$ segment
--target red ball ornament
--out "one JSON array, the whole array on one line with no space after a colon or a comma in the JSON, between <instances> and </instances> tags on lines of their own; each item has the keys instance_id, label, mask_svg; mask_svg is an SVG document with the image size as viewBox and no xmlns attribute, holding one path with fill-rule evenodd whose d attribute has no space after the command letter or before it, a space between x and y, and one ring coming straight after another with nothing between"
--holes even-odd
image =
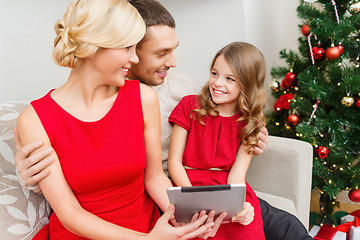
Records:
<instances>
[{"instance_id":1,"label":"red ball ornament","mask_svg":"<svg viewBox=\"0 0 360 240\"><path fill-rule=\"evenodd\" d=\"M326 58L330 59L331 60L335 60L339 58L341 54L341 50L339 50L339 48L335 46L331 47L326 50Z\"/></svg>"},{"instance_id":2,"label":"red ball ornament","mask_svg":"<svg viewBox=\"0 0 360 240\"><path fill-rule=\"evenodd\" d=\"M338 45L337 47L339 50L341 55L342 55L344 51L344 47L342 45Z\"/></svg>"},{"instance_id":3,"label":"red ball ornament","mask_svg":"<svg viewBox=\"0 0 360 240\"><path fill-rule=\"evenodd\" d=\"M285 76L285 77L282 82L282 87L284 90L288 90L291 86L292 87L296 86L296 75L294 73L290 72L288 72Z\"/></svg>"},{"instance_id":4,"label":"red ball ornament","mask_svg":"<svg viewBox=\"0 0 360 240\"><path fill-rule=\"evenodd\" d=\"M349 191L348 195L349 199L353 202L358 203L360 202L360 190L358 189L353 189Z\"/></svg>"},{"instance_id":5,"label":"red ball ornament","mask_svg":"<svg viewBox=\"0 0 360 240\"><path fill-rule=\"evenodd\" d=\"M355 98L354 104L358 107L360 107L360 97L356 99Z\"/></svg>"},{"instance_id":6,"label":"red ball ornament","mask_svg":"<svg viewBox=\"0 0 360 240\"><path fill-rule=\"evenodd\" d=\"M287 79L293 81L296 79L296 75L294 73L290 72L289 72L285 75L285 79Z\"/></svg>"},{"instance_id":7,"label":"red ball ornament","mask_svg":"<svg viewBox=\"0 0 360 240\"><path fill-rule=\"evenodd\" d=\"M324 60L326 56L325 55L325 50L319 46L321 45L319 43L318 46L313 47L312 50L313 55L314 59L318 61L322 61Z\"/></svg>"},{"instance_id":8,"label":"red ball ornament","mask_svg":"<svg viewBox=\"0 0 360 240\"><path fill-rule=\"evenodd\" d=\"M328 156L329 152L328 148L324 146L319 146L319 147L315 149L315 151L319 157L319 158L324 159Z\"/></svg>"},{"instance_id":9,"label":"red ball ornament","mask_svg":"<svg viewBox=\"0 0 360 240\"><path fill-rule=\"evenodd\" d=\"M294 82L287 79L283 79L282 84L282 88L285 90L287 90L294 85Z\"/></svg>"},{"instance_id":10,"label":"red ball ornament","mask_svg":"<svg viewBox=\"0 0 360 240\"><path fill-rule=\"evenodd\" d=\"M288 114L287 120L288 124L292 126L297 126L295 125L299 124L300 120L299 116L295 114L290 114L289 116Z\"/></svg>"},{"instance_id":11,"label":"red ball ornament","mask_svg":"<svg viewBox=\"0 0 360 240\"><path fill-rule=\"evenodd\" d=\"M291 82L286 79L283 79L282 84L282 88L285 90L290 88L291 86Z\"/></svg>"},{"instance_id":12,"label":"red ball ornament","mask_svg":"<svg viewBox=\"0 0 360 240\"><path fill-rule=\"evenodd\" d=\"M301 30L301 31L304 36L308 36L310 33L311 28L307 25L309 24L305 24L305 26L304 24Z\"/></svg>"}]
</instances>

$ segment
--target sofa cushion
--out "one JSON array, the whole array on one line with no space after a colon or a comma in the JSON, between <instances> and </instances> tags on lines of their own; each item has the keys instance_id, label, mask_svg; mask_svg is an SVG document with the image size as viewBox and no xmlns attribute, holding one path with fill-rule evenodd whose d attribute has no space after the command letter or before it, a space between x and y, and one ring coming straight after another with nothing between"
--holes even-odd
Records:
<instances>
[{"instance_id":1,"label":"sofa cushion","mask_svg":"<svg viewBox=\"0 0 360 240\"><path fill-rule=\"evenodd\" d=\"M270 204L272 206L277 208L288 212L296 216L297 216L296 208L294 202L291 200L287 198L282 197L267 193L256 191L254 191L258 197L264 200Z\"/></svg>"},{"instance_id":2,"label":"sofa cushion","mask_svg":"<svg viewBox=\"0 0 360 240\"><path fill-rule=\"evenodd\" d=\"M14 138L13 129L16 125L16 121L19 114L28 104L28 102L21 101L13 102L0 103L0 235L2 239L30 239L48 222L48 218L50 211L49 205L43 196L34 193L22 187L17 176L14 160L14 155L16 152L16 148Z\"/></svg>"}]
</instances>

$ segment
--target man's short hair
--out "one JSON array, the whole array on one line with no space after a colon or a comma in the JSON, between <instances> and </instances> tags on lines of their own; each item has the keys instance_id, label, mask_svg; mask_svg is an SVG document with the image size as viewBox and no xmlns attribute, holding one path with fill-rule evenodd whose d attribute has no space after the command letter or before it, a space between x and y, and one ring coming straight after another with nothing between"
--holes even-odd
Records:
<instances>
[{"instance_id":1,"label":"man's short hair","mask_svg":"<svg viewBox=\"0 0 360 240\"><path fill-rule=\"evenodd\" d=\"M129 3L133 5L137 10L140 14L144 20L146 27L149 27L159 25L163 25L171 27L171 28L175 28L175 21L171 14L170 13L162 4L155 0L129 0Z\"/></svg>"}]
</instances>

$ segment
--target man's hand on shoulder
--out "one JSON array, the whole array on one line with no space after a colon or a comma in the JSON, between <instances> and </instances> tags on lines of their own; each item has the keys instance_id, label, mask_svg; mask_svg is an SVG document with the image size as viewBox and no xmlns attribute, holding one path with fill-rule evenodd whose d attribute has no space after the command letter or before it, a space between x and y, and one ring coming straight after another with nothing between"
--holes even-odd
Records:
<instances>
[{"instance_id":1,"label":"man's hand on shoulder","mask_svg":"<svg viewBox=\"0 0 360 240\"><path fill-rule=\"evenodd\" d=\"M48 176L50 172L47 168L54 160L50 155L53 150L51 149L45 149L36 153L37 154L30 154L40 148L44 144L40 141L34 142L27 145L23 147L20 139L16 127L14 130L14 138L16 143L16 147L17 151L15 155L15 164L21 181L23 186L37 193L41 193L41 190L38 185L38 182Z\"/></svg>"},{"instance_id":2,"label":"man's hand on shoulder","mask_svg":"<svg viewBox=\"0 0 360 240\"><path fill-rule=\"evenodd\" d=\"M259 155L263 154L264 151L268 142L268 131L266 127L263 127L260 131L258 135L259 140L254 152L253 155Z\"/></svg>"}]
</instances>

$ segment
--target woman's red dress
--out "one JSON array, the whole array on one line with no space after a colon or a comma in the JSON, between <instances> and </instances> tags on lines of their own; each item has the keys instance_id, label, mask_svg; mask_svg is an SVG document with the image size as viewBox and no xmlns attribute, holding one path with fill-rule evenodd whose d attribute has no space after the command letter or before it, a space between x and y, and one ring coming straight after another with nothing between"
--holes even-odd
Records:
<instances>
[{"instance_id":1,"label":"woman's red dress","mask_svg":"<svg viewBox=\"0 0 360 240\"><path fill-rule=\"evenodd\" d=\"M146 163L146 156L144 142L144 123L140 95L139 81L125 81L125 85L119 89L118 95L111 109L102 119L92 122L85 122L78 119L67 112L51 98L51 92L39 99L31 103L39 117L44 128L59 158L64 175L75 196L83 208L101 218L120 226L142 232L148 232L154 225L160 214L155 204L145 190L144 181L144 171ZM83 239L64 228L54 212L49 220L48 232L45 227L34 239L41 239L49 233L51 239Z\"/></svg>"}]
</instances>

